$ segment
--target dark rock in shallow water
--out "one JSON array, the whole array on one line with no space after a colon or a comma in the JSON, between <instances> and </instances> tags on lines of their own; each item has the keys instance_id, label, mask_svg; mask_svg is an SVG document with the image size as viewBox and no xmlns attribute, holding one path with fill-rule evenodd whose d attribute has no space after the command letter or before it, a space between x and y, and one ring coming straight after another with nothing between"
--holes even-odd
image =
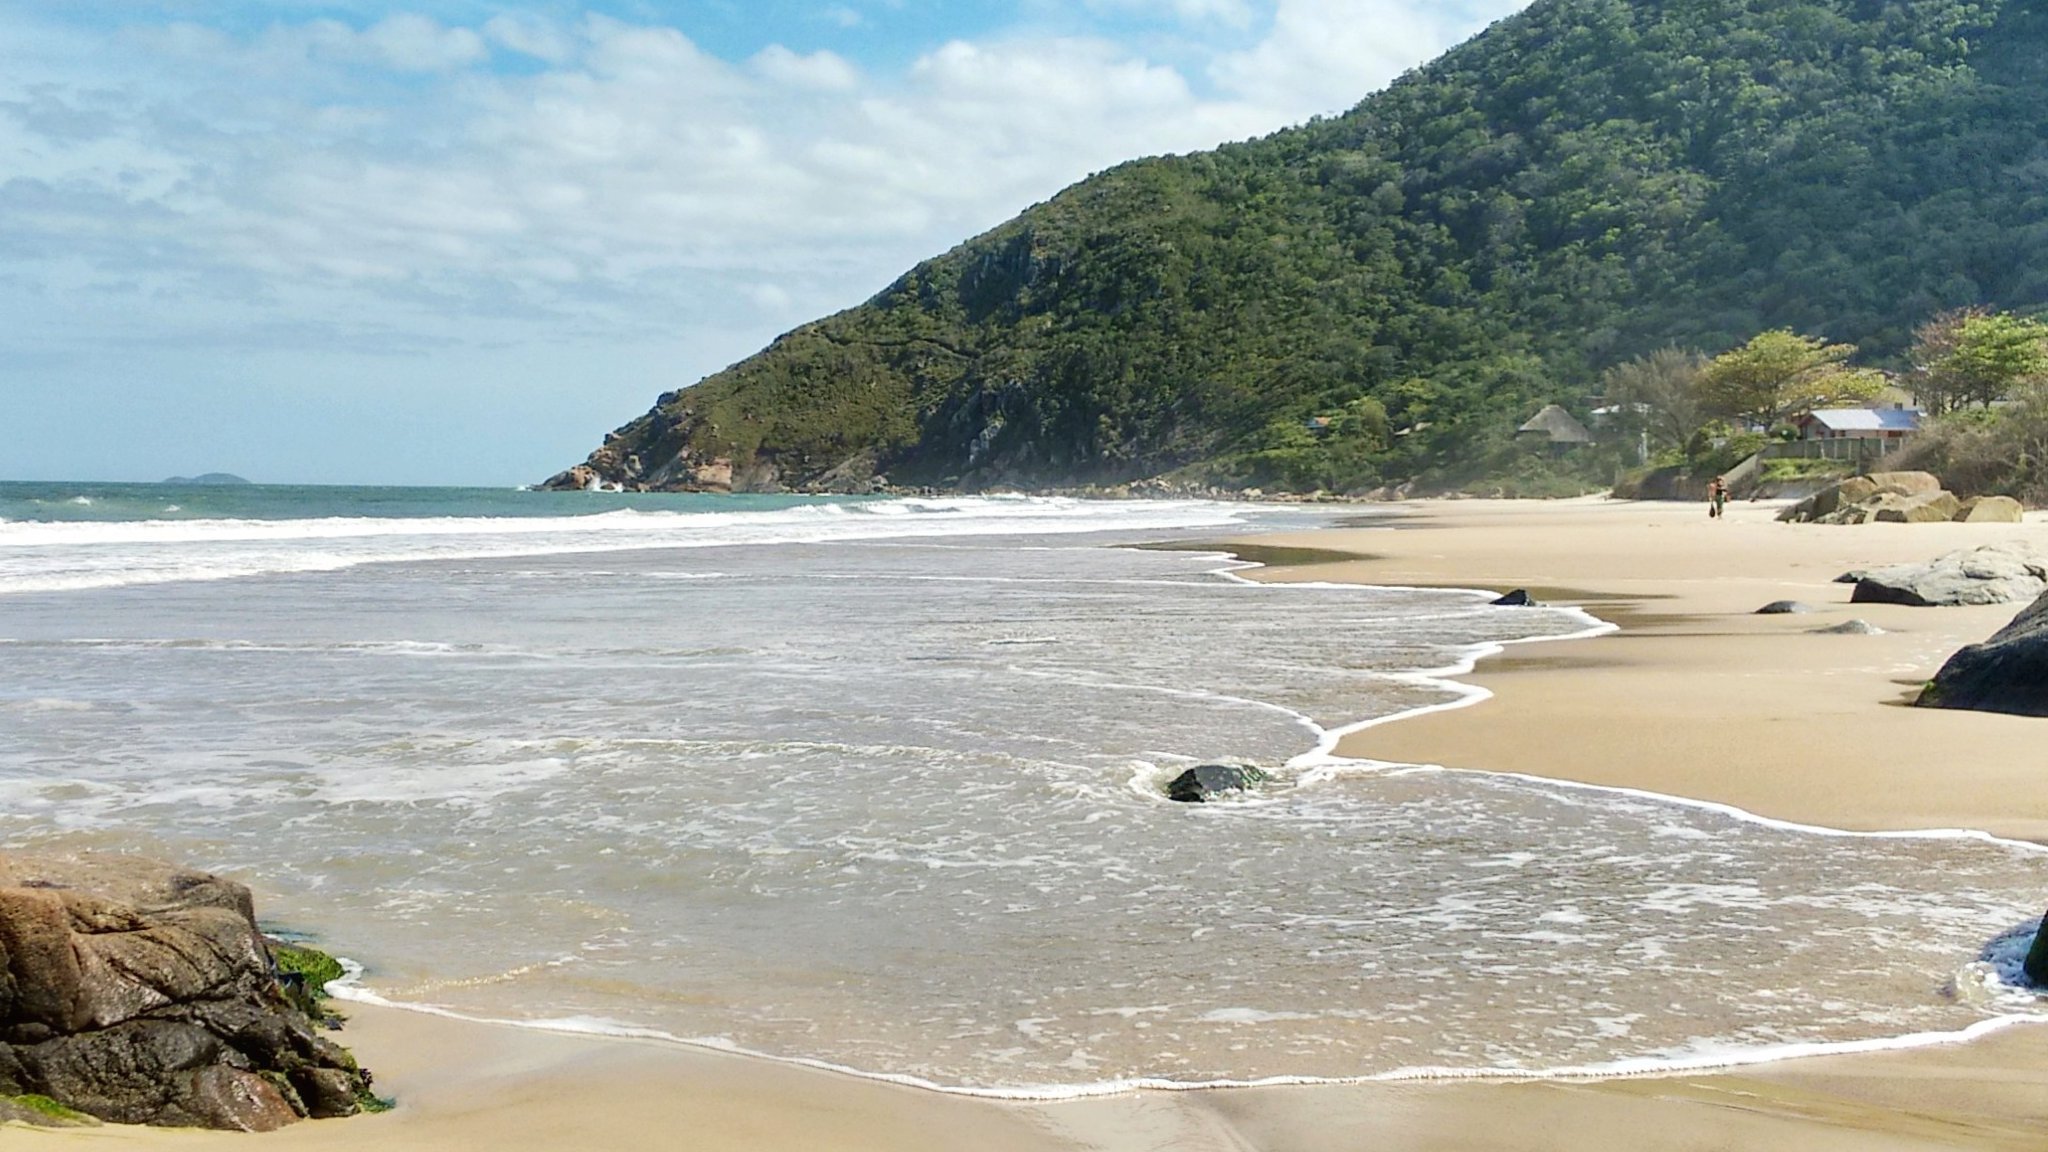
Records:
<instances>
[{"instance_id":1,"label":"dark rock in shallow water","mask_svg":"<svg viewBox=\"0 0 2048 1152\"><path fill-rule=\"evenodd\" d=\"M1923 706L1996 712L2030 716L2048 716L2048 593L2042 595L1984 643L1967 646L1950 657L1916 702Z\"/></svg>"},{"instance_id":2,"label":"dark rock in shallow water","mask_svg":"<svg viewBox=\"0 0 2048 1152\"><path fill-rule=\"evenodd\" d=\"M1813 606L1801 602L1789 600L1782 600L1769 603L1756 610L1755 614L1773 615L1778 614L1806 614L1814 611Z\"/></svg>"},{"instance_id":3,"label":"dark rock in shallow water","mask_svg":"<svg viewBox=\"0 0 2048 1152\"><path fill-rule=\"evenodd\" d=\"M117 1122L267 1131L301 1118L352 1114L369 1094L369 1078L343 1049L316 1033L314 1022L287 1001L276 979L269 945L257 928L248 889L220 878L134 858L87 855L69 859L0 854L0 1096L41 1096L101 1119Z\"/></svg>"},{"instance_id":4,"label":"dark rock in shallow water","mask_svg":"<svg viewBox=\"0 0 2048 1152\"><path fill-rule=\"evenodd\" d=\"M1885 635L1884 630L1861 619L1852 619L1835 625L1810 630L1812 634L1823 635Z\"/></svg>"},{"instance_id":5,"label":"dark rock in shallow water","mask_svg":"<svg viewBox=\"0 0 2048 1152\"><path fill-rule=\"evenodd\" d=\"M2028 979L2038 986L2048 987L2048 917L2044 917L2042 924L2037 929L2035 937L2024 962L2024 971Z\"/></svg>"},{"instance_id":6,"label":"dark rock in shallow water","mask_svg":"<svg viewBox=\"0 0 2048 1152\"><path fill-rule=\"evenodd\" d=\"M1170 783L1167 790L1169 799L1178 802L1203 802L1220 793L1244 790L1267 779L1265 772L1251 766L1224 764L1205 764L1185 771Z\"/></svg>"},{"instance_id":7,"label":"dark rock in shallow water","mask_svg":"<svg viewBox=\"0 0 2048 1152\"><path fill-rule=\"evenodd\" d=\"M1493 606L1539 606L1526 589L1516 589L1505 594L1490 602Z\"/></svg>"}]
</instances>

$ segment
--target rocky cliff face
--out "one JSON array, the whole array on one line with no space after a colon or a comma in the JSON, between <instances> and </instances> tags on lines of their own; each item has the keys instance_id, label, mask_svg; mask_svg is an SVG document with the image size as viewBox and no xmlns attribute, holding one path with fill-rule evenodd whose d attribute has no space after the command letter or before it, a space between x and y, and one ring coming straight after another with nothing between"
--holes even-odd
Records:
<instances>
[{"instance_id":1,"label":"rocky cliff face","mask_svg":"<svg viewBox=\"0 0 2048 1152\"><path fill-rule=\"evenodd\" d=\"M266 1131L302 1118L348 1116L369 1096L369 1075L285 998L247 887L217 877L137 858L91 855L71 859L0 854L0 1097L35 1095L112 1122Z\"/></svg>"}]
</instances>

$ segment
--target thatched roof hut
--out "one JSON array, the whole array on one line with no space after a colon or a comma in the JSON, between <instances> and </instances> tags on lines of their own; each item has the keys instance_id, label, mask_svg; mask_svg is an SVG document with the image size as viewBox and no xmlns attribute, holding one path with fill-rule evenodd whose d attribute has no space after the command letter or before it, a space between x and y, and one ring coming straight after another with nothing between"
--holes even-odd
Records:
<instances>
[{"instance_id":1,"label":"thatched roof hut","mask_svg":"<svg viewBox=\"0 0 2048 1152\"><path fill-rule=\"evenodd\" d=\"M1517 430L1517 439L1540 440L1554 446L1565 447L1593 442L1592 435L1585 426L1558 404L1548 404Z\"/></svg>"}]
</instances>

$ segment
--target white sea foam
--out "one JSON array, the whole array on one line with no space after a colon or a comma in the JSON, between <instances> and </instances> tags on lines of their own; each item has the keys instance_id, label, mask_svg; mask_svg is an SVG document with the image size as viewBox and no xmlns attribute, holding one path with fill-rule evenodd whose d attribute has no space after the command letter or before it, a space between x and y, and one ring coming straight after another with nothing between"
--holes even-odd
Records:
<instances>
[{"instance_id":1,"label":"white sea foam","mask_svg":"<svg viewBox=\"0 0 2048 1152\"><path fill-rule=\"evenodd\" d=\"M648 512L624 508L587 516L539 517L337 518L294 520L136 520L105 522L0 522L0 594L71 590L294 573L330 572L370 563L565 555L633 550L844 541L907 537L961 537L1113 531L1135 532L1227 527L1242 523L1248 506L1194 501L1107 502L1056 498L963 497L810 504L765 511ZM678 574L671 579L716 577Z\"/></svg>"}]
</instances>

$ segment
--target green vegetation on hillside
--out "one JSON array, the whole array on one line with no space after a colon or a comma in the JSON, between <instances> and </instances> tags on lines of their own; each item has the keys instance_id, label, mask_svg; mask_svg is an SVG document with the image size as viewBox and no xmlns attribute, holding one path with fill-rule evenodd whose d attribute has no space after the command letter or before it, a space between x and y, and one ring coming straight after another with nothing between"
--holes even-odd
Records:
<instances>
[{"instance_id":1,"label":"green vegetation on hillside","mask_svg":"<svg viewBox=\"0 0 2048 1152\"><path fill-rule=\"evenodd\" d=\"M1515 449L1513 429L1546 401L1586 414L1607 368L1670 346L1721 352L1774 329L1820 334L1901 366L1918 322L1941 311L1985 305L2025 310L2048 303L2048 13L2012 0L1543 0L1340 116L1208 153L1138 161L1107 171L905 275L865 305L803 327L621 429L590 461L602 479L661 487L719 483L693 469L729 460L736 484L857 486L879 471L898 483L968 487L1116 481L1163 474L1235 484L1352 490L1409 480L1440 486L1558 466Z\"/></svg>"}]
</instances>

